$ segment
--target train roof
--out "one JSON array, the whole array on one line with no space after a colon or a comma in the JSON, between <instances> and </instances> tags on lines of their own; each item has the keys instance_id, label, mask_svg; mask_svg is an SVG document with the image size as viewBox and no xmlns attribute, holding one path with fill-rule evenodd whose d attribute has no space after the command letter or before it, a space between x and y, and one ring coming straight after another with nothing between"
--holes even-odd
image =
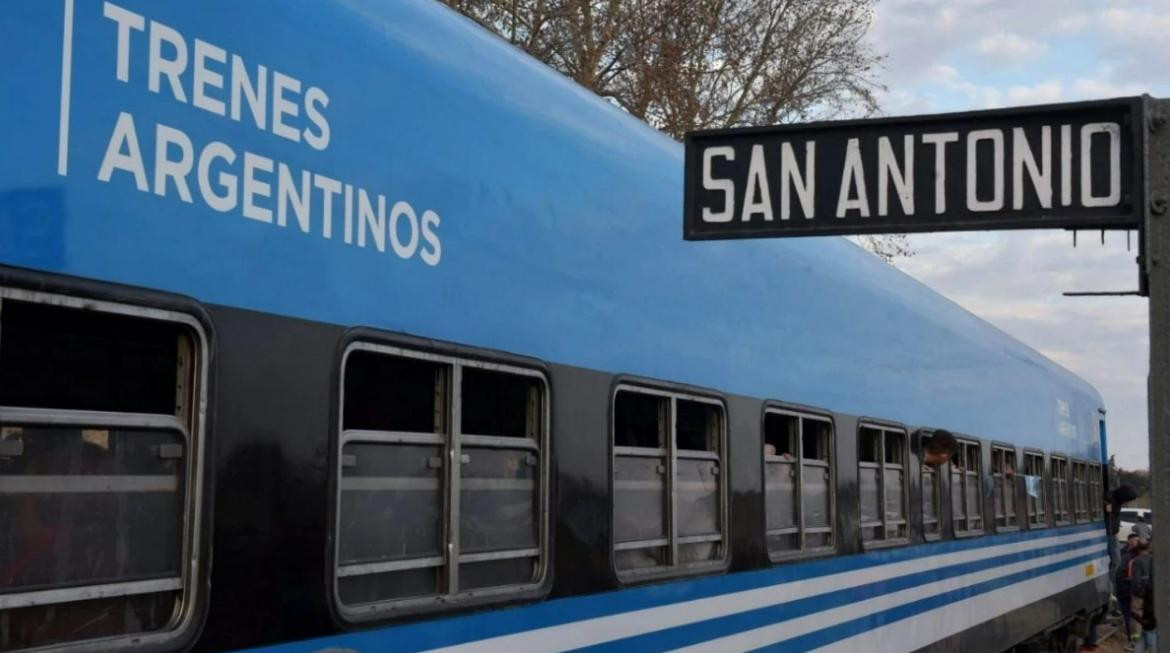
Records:
<instances>
[{"instance_id":1,"label":"train roof","mask_svg":"<svg viewBox=\"0 0 1170 653\"><path fill-rule=\"evenodd\" d=\"M209 302L340 324L365 325L529 355L553 362L624 373L961 432L1096 458L1100 397L1090 384L843 238L694 243L681 240L683 147L460 16L431 1L335 0L290 13L278 2L190 3L125 0L113 4L145 18L143 30L129 29L128 75L120 75L119 24L96 3L77 3L72 25L69 85L62 84L63 3L23 2L0 10L8 37L0 46L4 60L23 62L1 71L0 139L14 146L0 166L0 261L14 265L173 291ZM182 73L183 102L166 83L150 88L146 34L156 23L171 27L193 49L198 38L258 75L257 64L296 78L300 85L299 137L274 132L271 109L263 130L243 106L239 119L194 106L191 70ZM209 204L191 170L189 202L165 176L159 194L157 153L166 128L189 139L194 160L202 161L212 143L225 144L235 156L208 164L241 179L246 152L269 160L269 193L251 197L270 208L269 220ZM341 226L341 191L328 237L319 194L307 225L274 219L284 165L293 180L335 180L354 190L353 234ZM406 233L416 229L412 256L364 231L357 190L366 190L371 221L380 197ZM128 113L141 148L147 191L128 165L101 178ZM311 107L309 88L324 91L329 102ZM328 122L328 144L321 124L309 119L312 107ZM47 218L29 228L30 211ZM415 221L396 208L407 202ZM223 81L224 103L234 81Z\"/></svg>"}]
</instances>

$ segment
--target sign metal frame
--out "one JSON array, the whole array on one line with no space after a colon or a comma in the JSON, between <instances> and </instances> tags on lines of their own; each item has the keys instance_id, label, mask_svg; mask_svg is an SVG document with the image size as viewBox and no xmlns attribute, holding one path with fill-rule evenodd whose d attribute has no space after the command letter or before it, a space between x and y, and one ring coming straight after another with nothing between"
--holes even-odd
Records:
<instances>
[{"instance_id":1,"label":"sign metal frame","mask_svg":"<svg viewBox=\"0 0 1170 653\"><path fill-rule=\"evenodd\" d=\"M1128 97L1105 100L916 116L817 122L813 123L693 131L685 135L684 198L684 239L697 240L982 230L1070 228L1083 229L1139 229L1144 209L1139 199L1145 195L1142 147L1147 102L1145 97ZM702 149L721 145L732 147L741 142L777 143L819 138L832 141L854 137L865 138L934 132L970 131L973 124L982 128L1031 124L1049 118L1053 124L1087 114L1120 116L1123 166L1127 166L1129 184L1123 179L1119 207L1099 210L1078 206L1058 207L1054 196L1052 208L1018 211L1010 207L982 213L949 210L939 215L927 209L914 216L849 218L845 220L819 212L815 219L799 218L765 220L757 217L747 222L738 218L717 225L701 219ZM824 187L839 189L841 178L817 179L817 194L820 199ZM816 168L820 169L827 148L818 147ZM934 166L937 162L918 156L919 167ZM1058 155L1054 150L1050 168L1059 168ZM736 166L744 167L746 154L739 154ZM774 199L781 191L773 186L771 193ZM962 143L950 143L953 149L962 148ZM1048 174L1057 175L1059 170L1050 169ZM877 194L871 185L870 196Z\"/></svg>"}]
</instances>

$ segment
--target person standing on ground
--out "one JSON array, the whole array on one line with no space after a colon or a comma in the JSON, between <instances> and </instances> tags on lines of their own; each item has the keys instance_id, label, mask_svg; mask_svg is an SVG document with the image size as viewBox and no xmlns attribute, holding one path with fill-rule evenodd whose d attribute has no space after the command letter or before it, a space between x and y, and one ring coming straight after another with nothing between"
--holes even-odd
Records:
<instances>
[{"instance_id":1,"label":"person standing on ground","mask_svg":"<svg viewBox=\"0 0 1170 653\"><path fill-rule=\"evenodd\" d=\"M1122 484L1116 488L1104 491L1103 495L1107 532L1107 549L1109 557L1109 574L1114 596L1118 593L1117 582L1119 574L1128 572L1128 565L1121 567L1119 558L1117 536L1120 530L1120 513L1123 506L1137 497L1136 491L1129 484ZM1088 638L1081 647L1081 651L1098 651L1098 625L1105 617L1105 611L1101 611L1092 621Z\"/></svg>"},{"instance_id":2,"label":"person standing on ground","mask_svg":"<svg viewBox=\"0 0 1170 653\"><path fill-rule=\"evenodd\" d=\"M1127 641L1136 639L1132 626L1133 619L1132 606L1132 584L1129 577L1129 563L1138 553L1140 538L1131 532L1120 554L1120 563L1114 575L1114 590L1123 619L1125 637Z\"/></svg>"},{"instance_id":3,"label":"person standing on ground","mask_svg":"<svg viewBox=\"0 0 1170 653\"><path fill-rule=\"evenodd\" d=\"M1153 576L1152 572L1153 563L1151 543L1145 542L1140 547L1140 553L1130 563L1132 585L1135 599L1135 617L1142 629L1141 638L1136 642L1135 653L1145 653L1150 652L1157 653L1158 647Z\"/></svg>"},{"instance_id":4,"label":"person standing on ground","mask_svg":"<svg viewBox=\"0 0 1170 653\"><path fill-rule=\"evenodd\" d=\"M1144 541L1150 541L1152 538L1152 527L1145 519L1144 514L1139 514L1137 523L1135 523L1131 530L1135 534Z\"/></svg>"},{"instance_id":5,"label":"person standing on ground","mask_svg":"<svg viewBox=\"0 0 1170 653\"><path fill-rule=\"evenodd\" d=\"M1117 546L1117 536L1120 530L1120 513L1123 506L1136 498L1137 494L1133 487L1127 484L1123 484L1115 488L1104 492L1104 508L1106 515L1108 536L1107 541L1107 547L1110 559L1110 568L1111 576L1116 573L1119 561L1119 556Z\"/></svg>"}]
</instances>

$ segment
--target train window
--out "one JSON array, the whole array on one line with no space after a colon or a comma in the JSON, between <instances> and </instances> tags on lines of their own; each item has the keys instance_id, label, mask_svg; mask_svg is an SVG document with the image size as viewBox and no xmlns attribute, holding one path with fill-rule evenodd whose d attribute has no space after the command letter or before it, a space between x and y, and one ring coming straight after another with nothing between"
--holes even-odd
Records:
<instances>
[{"instance_id":1,"label":"train window","mask_svg":"<svg viewBox=\"0 0 1170 653\"><path fill-rule=\"evenodd\" d=\"M681 564L719 560L722 556L722 494L719 480L720 464L720 452L723 430L722 410L719 405L705 402L676 399L676 422L675 483L674 500L676 513L674 519L677 525L677 559Z\"/></svg>"},{"instance_id":2,"label":"train window","mask_svg":"<svg viewBox=\"0 0 1170 653\"><path fill-rule=\"evenodd\" d=\"M770 409L764 416L764 445L766 532L769 551L775 558L825 550L833 546L833 509L834 503L831 466L832 424L828 419L819 416Z\"/></svg>"},{"instance_id":3,"label":"train window","mask_svg":"<svg viewBox=\"0 0 1170 653\"><path fill-rule=\"evenodd\" d=\"M0 651L85 642L91 647L152 646L175 638L191 621L196 590L194 552L199 540L203 394L206 380L204 339L198 323L188 316L167 311L0 289L0 445L0 567Z\"/></svg>"},{"instance_id":4,"label":"train window","mask_svg":"<svg viewBox=\"0 0 1170 653\"><path fill-rule=\"evenodd\" d=\"M1072 462L1072 486L1073 508L1073 517L1076 522L1083 522L1088 521L1088 490L1086 468L1086 463L1079 461Z\"/></svg>"},{"instance_id":5,"label":"train window","mask_svg":"<svg viewBox=\"0 0 1170 653\"><path fill-rule=\"evenodd\" d=\"M1089 515L1091 520L1101 520L1103 517L1103 483L1102 468L1100 464L1096 463L1089 463L1088 468L1088 485Z\"/></svg>"},{"instance_id":6,"label":"train window","mask_svg":"<svg viewBox=\"0 0 1170 653\"><path fill-rule=\"evenodd\" d=\"M348 430L425 433L432 434L445 432L447 368L434 362L406 358L379 356L365 352L354 354L347 362L347 391L344 396L344 428Z\"/></svg>"},{"instance_id":7,"label":"train window","mask_svg":"<svg viewBox=\"0 0 1170 653\"><path fill-rule=\"evenodd\" d=\"M1025 452L1025 481L1027 520L1030 528L1044 528L1047 524L1045 499L1044 468L1044 456L1040 453Z\"/></svg>"},{"instance_id":8,"label":"train window","mask_svg":"<svg viewBox=\"0 0 1170 653\"><path fill-rule=\"evenodd\" d=\"M959 536L975 534L983 530L983 514L981 483L981 443L960 439L958 448L950 464L952 511L955 534Z\"/></svg>"},{"instance_id":9,"label":"train window","mask_svg":"<svg viewBox=\"0 0 1170 653\"><path fill-rule=\"evenodd\" d=\"M721 474L726 428L722 405L715 400L676 393L623 386L615 393L613 415L614 458L613 462L615 567L626 578L694 570L721 564L726 555L725 486Z\"/></svg>"},{"instance_id":10,"label":"train window","mask_svg":"<svg viewBox=\"0 0 1170 653\"><path fill-rule=\"evenodd\" d=\"M661 397L630 392L620 392L614 399L615 446L659 450L665 459L667 435L669 430L669 413L670 403Z\"/></svg>"},{"instance_id":11,"label":"train window","mask_svg":"<svg viewBox=\"0 0 1170 653\"><path fill-rule=\"evenodd\" d=\"M1057 524L1068 524L1071 517L1069 495L1069 472L1068 459L1052 455L1051 460L1051 473L1053 501L1052 500L1054 519Z\"/></svg>"},{"instance_id":12,"label":"train window","mask_svg":"<svg viewBox=\"0 0 1170 653\"><path fill-rule=\"evenodd\" d=\"M459 430L461 467L458 483L460 494L457 524L459 535L458 589L462 591L529 583L538 576L541 553L540 507L542 502L539 469L543 428L544 383L540 377L462 365L461 393L459 399Z\"/></svg>"},{"instance_id":13,"label":"train window","mask_svg":"<svg viewBox=\"0 0 1170 653\"><path fill-rule=\"evenodd\" d=\"M873 543L904 541L908 536L907 520L908 486L906 475L906 436L905 431L872 425L862 425L859 429L859 470L861 529L863 541Z\"/></svg>"},{"instance_id":14,"label":"train window","mask_svg":"<svg viewBox=\"0 0 1170 653\"><path fill-rule=\"evenodd\" d=\"M802 528L805 550L822 549L833 546L833 510L834 504L831 450L833 434L831 421L802 418L801 423L802 440L801 459L801 504Z\"/></svg>"},{"instance_id":15,"label":"train window","mask_svg":"<svg viewBox=\"0 0 1170 653\"><path fill-rule=\"evenodd\" d=\"M544 462L547 439L546 383L541 373L525 368L492 364L359 342L348 351L344 361L336 538L336 597L349 617L470 597L512 594L539 586L545 565L547 474Z\"/></svg>"},{"instance_id":16,"label":"train window","mask_svg":"<svg viewBox=\"0 0 1170 653\"><path fill-rule=\"evenodd\" d=\"M1016 482L1017 467L1016 462L1016 453L1013 449L997 446L992 446L992 474L994 486L993 493L995 508L995 521L997 531L1010 530L1018 528Z\"/></svg>"}]
</instances>

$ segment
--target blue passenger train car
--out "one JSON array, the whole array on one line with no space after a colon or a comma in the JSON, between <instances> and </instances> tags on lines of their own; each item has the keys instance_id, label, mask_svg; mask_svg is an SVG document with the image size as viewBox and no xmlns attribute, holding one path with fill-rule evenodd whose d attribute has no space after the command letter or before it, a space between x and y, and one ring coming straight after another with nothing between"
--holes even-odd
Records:
<instances>
[{"instance_id":1,"label":"blue passenger train car","mask_svg":"<svg viewBox=\"0 0 1170 653\"><path fill-rule=\"evenodd\" d=\"M269 646L275 651L572 650L998 650L1061 639L1098 613L1109 597L1103 513L1104 411L1099 394L1082 380L844 239L685 243L680 236L682 147L431 0L293 1L8 0L0 5L0 533L0 651L204 651ZM960 445L945 466L924 466L921 446L940 428L955 433Z\"/></svg>"}]
</instances>

